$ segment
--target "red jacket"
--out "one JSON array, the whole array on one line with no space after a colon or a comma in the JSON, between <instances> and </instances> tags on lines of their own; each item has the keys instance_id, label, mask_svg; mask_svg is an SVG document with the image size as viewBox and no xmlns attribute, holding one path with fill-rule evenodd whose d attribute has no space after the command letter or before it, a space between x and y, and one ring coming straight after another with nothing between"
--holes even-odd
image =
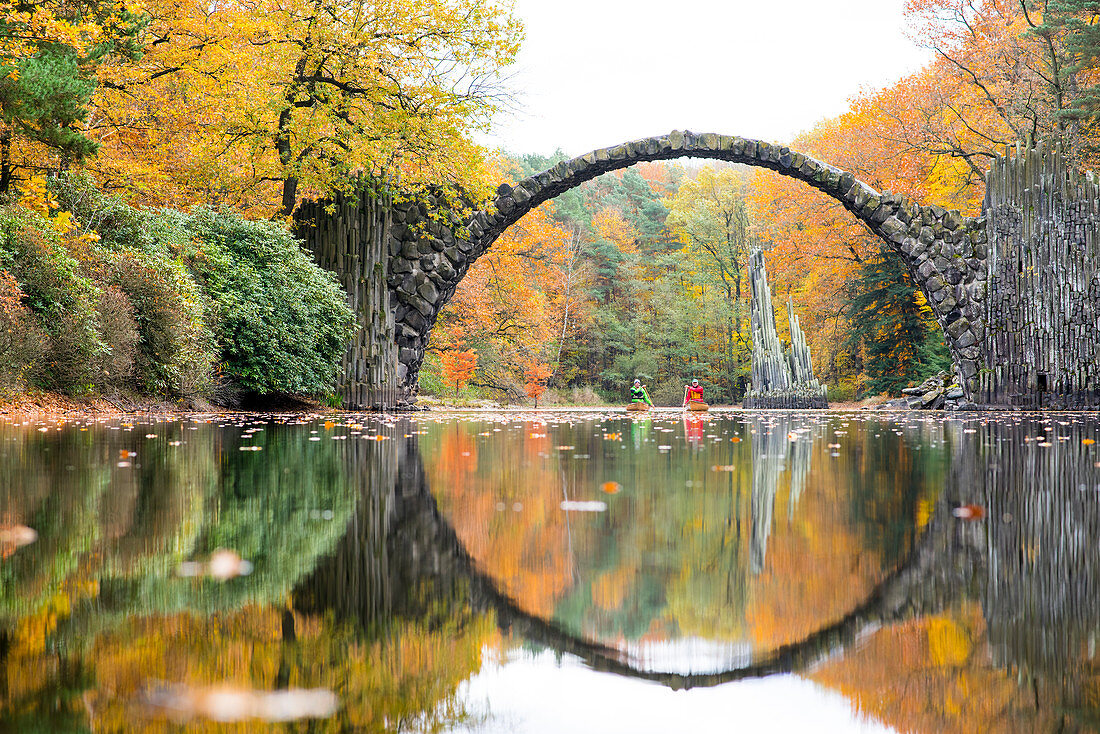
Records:
<instances>
[{"instance_id":1,"label":"red jacket","mask_svg":"<svg viewBox=\"0 0 1100 734\"><path fill-rule=\"evenodd\" d=\"M688 399L692 401L703 401L703 390L702 386L688 386Z\"/></svg>"}]
</instances>

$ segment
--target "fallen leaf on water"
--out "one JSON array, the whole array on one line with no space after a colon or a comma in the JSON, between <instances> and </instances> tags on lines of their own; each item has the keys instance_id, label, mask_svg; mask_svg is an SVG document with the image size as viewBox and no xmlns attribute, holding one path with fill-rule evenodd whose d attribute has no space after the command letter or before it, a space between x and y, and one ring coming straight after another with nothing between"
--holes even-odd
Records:
<instances>
[{"instance_id":1,"label":"fallen leaf on water","mask_svg":"<svg viewBox=\"0 0 1100 734\"><path fill-rule=\"evenodd\" d=\"M607 510L607 504L601 501L571 501L567 500L560 503L561 509L567 511L590 512L602 512Z\"/></svg>"},{"instance_id":2,"label":"fallen leaf on water","mask_svg":"<svg viewBox=\"0 0 1100 734\"><path fill-rule=\"evenodd\" d=\"M339 700L331 690L321 688L313 689L294 688L272 691L257 691L224 685L194 688L183 686L162 686L146 691L144 699L147 706L178 719L202 718L220 722L233 722L257 719L273 722L290 721L307 718L328 718L338 710Z\"/></svg>"},{"instance_id":3,"label":"fallen leaf on water","mask_svg":"<svg viewBox=\"0 0 1100 734\"><path fill-rule=\"evenodd\" d=\"M954 508L953 515L957 518L967 520L976 520L984 518L985 514L985 510L982 506L973 504L968 504Z\"/></svg>"},{"instance_id":4,"label":"fallen leaf on water","mask_svg":"<svg viewBox=\"0 0 1100 734\"><path fill-rule=\"evenodd\" d=\"M188 561L181 563L177 569L177 575L184 577L194 577L207 575L216 580L222 581L236 577L250 574L253 569L253 563L242 559L235 551L224 549L219 549L212 553L208 562Z\"/></svg>"},{"instance_id":5,"label":"fallen leaf on water","mask_svg":"<svg viewBox=\"0 0 1100 734\"><path fill-rule=\"evenodd\" d=\"M11 525L0 525L0 547L5 546L9 546L13 549L21 547L29 544L35 542L38 536L36 531L28 526L17 524Z\"/></svg>"},{"instance_id":6,"label":"fallen leaf on water","mask_svg":"<svg viewBox=\"0 0 1100 734\"><path fill-rule=\"evenodd\" d=\"M737 443L741 442L741 438L737 436L731 438L731 442Z\"/></svg>"},{"instance_id":7,"label":"fallen leaf on water","mask_svg":"<svg viewBox=\"0 0 1100 734\"><path fill-rule=\"evenodd\" d=\"M1095 439L1086 438L1082 439L1081 443L1085 445L1091 445L1095 444Z\"/></svg>"},{"instance_id":8,"label":"fallen leaf on water","mask_svg":"<svg viewBox=\"0 0 1100 734\"><path fill-rule=\"evenodd\" d=\"M602 486L602 491L608 494L614 494L618 493L621 489L621 485L614 481L604 482Z\"/></svg>"}]
</instances>

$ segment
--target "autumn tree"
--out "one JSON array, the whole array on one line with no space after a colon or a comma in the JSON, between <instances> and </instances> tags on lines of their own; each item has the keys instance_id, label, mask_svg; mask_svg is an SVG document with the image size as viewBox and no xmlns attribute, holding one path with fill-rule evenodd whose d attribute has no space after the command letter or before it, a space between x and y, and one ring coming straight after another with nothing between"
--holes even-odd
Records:
<instances>
[{"instance_id":1,"label":"autumn tree","mask_svg":"<svg viewBox=\"0 0 1100 734\"><path fill-rule=\"evenodd\" d=\"M523 398L525 379L524 372L531 361L561 365L561 352L575 336L578 320L587 311L582 296L588 272L580 260L576 235L553 220L547 207L541 207L525 215L480 258L462 280L451 302L441 311L429 348L429 357L450 360L449 353L474 347L478 353L476 385L511 399ZM447 374L447 360L440 367ZM454 380L444 378L448 386Z\"/></svg>"},{"instance_id":2,"label":"autumn tree","mask_svg":"<svg viewBox=\"0 0 1100 734\"><path fill-rule=\"evenodd\" d=\"M93 133L106 147L96 168L109 185L129 187L150 200L176 199L234 204L261 212L291 212L299 198L348 189L356 173L402 178L402 186L463 184L476 195L482 191L483 153L470 140L506 98L500 74L514 59L522 31L505 0L263 0L254 4L155 3L144 56L139 64L112 67L97 102Z\"/></svg>"},{"instance_id":3,"label":"autumn tree","mask_svg":"<svg viewBox=\"0 0 1100 734\"><path fill-rule=\"evenodd\" d=\"M740 169L730 167L704 167L694 176L684 180L673 197L664 201L669 210L668 223L671 230L685 244L685 262L693 279L691 286L700 289L700 297L704 297L707 287L713 287L721 294L718 317L718 345L724 360L724 387L728 399L735 400L743 384L748 346L746 339L747 295L744 291L745 276L744 269L753 239L751 217L746 195L746 178Z\"/></svg>"},{"instance_id":4,"label":"autumn tree","mask_svg":"<svg viewBox=\"0 0 1100 734\"><path fill-rule=\"evenodd\" d=\"M1062 147L1081 165L1095 165L1094 129L1083 122L1081 112L1090 106L1087 90L1097 69L1087 26L1095 20L1096 3L1073 0L907 0L906 13L915 40L935 52L935 62L895 88L909 95L908 106L895 108L901 134L895 139L901 146L934 157L950 158L965 163L957 169L958 185L980 186L991 157L1017 141L1042 140Z\"/></svg>"},{"instance_id":5,"label":"autumn tree","mask_svg":"<svg viewBox=\"0 0 1100 734\"><path fill-rule=\"evenodd\" d=\"M477 366L478 358L477 349L465 349L463 350L452 350L442 353L442 368L445 381L454 384L456 394L470 381Z\"/></svg>"},{"instance_id":6,"label":"autumn tree","mask_svg":"<svg viewBox=\"0 0 1100 734\"><path fill-rule=\"evenodd\" d=\"M15 1L0 2L0 41L4 50L0 58L0 194L7 193L21 170L36 172L66 167L94 155L100 145L87 134L85 127L90 103L97 86L97 70L110 60L131 61L140 56L139 35L148 20L135 3L122 0L90 0L75 3L58 0L35 2Z\"/></svg>"},{"instance_id":7,"label":"autumn tree","mask_svg":"<svg viewBox=\"0 0 1100 734\"><path fill-rule=\"evenodd\" d=\"M550 367L541 361L533 360L528 365L524 371L525 385L525 391L527 395L535 401L535 407L538 408L538 399L546 391L546 382L552 373Z\"/></svg>"}]
</instances>

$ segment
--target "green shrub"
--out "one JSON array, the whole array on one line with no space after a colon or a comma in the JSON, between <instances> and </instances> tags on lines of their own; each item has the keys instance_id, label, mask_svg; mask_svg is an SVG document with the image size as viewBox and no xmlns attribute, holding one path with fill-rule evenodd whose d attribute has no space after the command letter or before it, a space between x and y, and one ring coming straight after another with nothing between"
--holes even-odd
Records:
<instances>
[{"instance_id":1,"label":"green shrub","mask_svg":"<svg viewBox=\"0 0 1100 734\"><path fill-rule=\"evenodd\" d=\"M35 315L39 326L48 336L45 352L42 358L27 371L30 379L39 386L74 393L87 393L94 389L98 379L97 367L109 349L101 337L97 307L100 296L99 290L92 281L80 274L80 264L65 248L47 220L29 211L9 207L0 211L0 266L13 276L22 290L24 303Z\"/></svg>"},{"instance_id":2,"label":"green shrub","mask_svg":"<svg viewBox=\"0 0 1100 734\"><path fill-rule=\"evenodd\" d=\"M0 269L0 396L5 396L23 389L26 371L44 356L46 335L36 324L34 315L22 303L24 295L14 277L6 271Z\"/></svg>"},{"instance_id":3,"label":"green shrub","mask_svg":"<svg viewBox=\"0 0 1100 734\"><path fill-rule=\"evenodd\" d=\"M205 323L205 298L182 263L163 254L150 254L133 249L101 252L99 272L104 282L121 289L132 304L140 339L134 356L133 383L138 390L150 394L189 396L206 392L211 384L213 368L213 339Z\"/></svg>"},{"instance_id":4,"label":"green shrub","mask_svg":"<svg viewBox=\"0 0 1100 734\"><path fill-rule=\"evenodd\" d=\"M827 397L830 402L851 402L860 398L860 386L855 378L848 378L846 379L840 379L834 383L828 385L828 392Z\"/></svg>"},{"instance_id":5,"label":"green shrub","mask_svg":"<svg viewBox=\"0 0 1100 734\"><path fill-rule=\"evenodd\" d=\"M101 336L107 347L106 352L102 355L98 368L103 384L118 387L127 387L132 374L140 336L134 314L134 309L127 295L116 286L101 287L98 311L101 328Z\"/></svg>"},{"instance_id":6,"label":"green shrub","mask_svg":"<svg viewBox=\"0 0 1100 734\"><path fill-rule=\"evenodd\" d=\"M95 183L87 174L77 173L49 179L49 189L63 211L71 212L74 219L84 233L96 233L100 247L110 249L133 249L148 253L170 254L170 245L179 243L186 235L180 227L182 217L161 216L149 211L137 209L127 204L119 197L106 195L96 187Z\"/></svg>"},{"instance_id":7,"label":"green shrub","mask_svg":"<svg viewBox=\"0 0 1100 734\"><path fill-rule=\"evenodd\" d=\"M198 209L186 221L192 236L185 249L190 270L214 305L214 328L224 372L245 389L260 394L282 393L321 394L331 391L352 331L353 315L346 303L346 296L335 277L314 264L287 230L272 222L250 222L238 216Z\"/></svg>"},{"instance_id":8,"label":"green shrub","mask_svg":"<svg viewBox=\"0 0 1100 734\"><path fill-rule=\"evenodd\" d=\"M208 391L212 382L214 355L213 337L206 323L206 299L178 255L189 238L186 215L171 210L157 211L139 210L98 190L92 180L83 173L55 178L50 183L51 190L63 209L70 211L83 232L95 234L99 241L88 259L102 287L118 287L132 304L139 335L129 386L148 394L190 396Z\"/></svg>"}]
</instances>

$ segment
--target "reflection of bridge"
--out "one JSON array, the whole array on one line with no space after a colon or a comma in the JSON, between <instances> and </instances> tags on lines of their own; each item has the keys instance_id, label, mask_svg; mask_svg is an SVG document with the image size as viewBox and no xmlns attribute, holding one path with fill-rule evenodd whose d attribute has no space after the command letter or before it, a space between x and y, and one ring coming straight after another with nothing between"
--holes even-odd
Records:
<instances>
[{"instance_id":1,"label":"reflection of bridge","mask_svg":"<svg viewBox=\"0 0 1100 734\"><path fill-rule=\"evenodd\" d=\"M382 442L373 450L390 452L385 458L375 457L370 466L389 466L391 470L371 470L377 484L371 486L335 555L319 565L312 577L294 596L305 612L331 608L341 615L357 618L369 629L387 615L437 615L439 599L457 615L493 612L500 626L530 641L578 657L593 669L656 682L676 689L711 686L737 680L803 670L831 656L883 625L913 615L939 611L960 595L983 566L984 544L981 525L958 522L952 515L952 507L981 499L964 493L977 491L967 462L961 462L932 517L906 558L871 591L866 600L841 618L828 623L804 639L787 644L745 666L710 674L684 674L644 670L632 664L622 652L574 633L557 622L527 612L490 577L467 552L448 520L441 514L428 485L414 436L409 439Z\"/></svg>"}]
</instances>

